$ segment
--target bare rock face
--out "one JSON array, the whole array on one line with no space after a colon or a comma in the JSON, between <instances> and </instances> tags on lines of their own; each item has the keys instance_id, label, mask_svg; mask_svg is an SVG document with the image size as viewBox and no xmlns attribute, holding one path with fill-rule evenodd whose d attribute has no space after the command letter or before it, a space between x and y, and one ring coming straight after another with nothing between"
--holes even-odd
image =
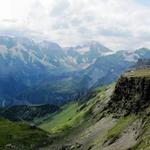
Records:
<instances>
[{"instance_id":1,"label":"bare rock face","mask_svg":"<svg viewBox=\"0 0 150 150\"><path fill-rule=\"evenodd\" d=\"M150 106L150 74L146 76L139 75L137 76L130 76L126 75L121 77L116 85L114 92L112 96L111 100L108 105L109 109L109 111L118 114L116 115L124 116L132 113L136 114L141 113L143 113L148 106Z\"/></svg>"}]
</instances>

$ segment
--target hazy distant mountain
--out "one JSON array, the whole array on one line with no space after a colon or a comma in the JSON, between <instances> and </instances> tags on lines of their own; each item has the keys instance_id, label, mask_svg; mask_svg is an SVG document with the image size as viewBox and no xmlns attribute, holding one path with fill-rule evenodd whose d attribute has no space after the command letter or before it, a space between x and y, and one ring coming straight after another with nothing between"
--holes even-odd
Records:
<instances>
[{"instance_id":1,"label":"hazy distant mountain","mask_svg":"<svg viewBox=\"0 0 150 150\"><path fill-rule=\"evenodd\" d=\"M33 103L47 103L49 102L55 104L61 104L67 101L71 100L76 99L85 94L90 90L101 85L105 85L115 81L123 72L135 64L141 56L139 54L139 50L132 52L120 51L113 54L99 57L96 61L96 62L91 65L87 68L80 71L75 72L66 74L60 78L54 81L50 81L45 84L41 86L36 87L25 92L18 96L18 99L22 99L24 101L29 101ZM144 55L142 55L143 59ZM150 51L146 51L149 52L150 54Z\"/></svg>"},{"instance_id":2,"label":"hazy distant mountain","mask_svg":"<svg viewBox=\"0 0 150 150\"><path fill-rule=\"evenodd\" d=\"M5 37L0 37L0 101L1 105L13 104L42 103L57 103L61 104L69 100L75 99L83 93L84 93L91 88L104 84L108 84L118 78L119 75L129 67L133 65L138 59L142 58L150 58L150 50L145 48L139 49L133 52L123 51L114 52L97 42L93 41L79 45L79 46L67 48L63 48L56 43L51 42L47 41L40 42L36 42L27 38Z\"/></svg>"}]
</instances>

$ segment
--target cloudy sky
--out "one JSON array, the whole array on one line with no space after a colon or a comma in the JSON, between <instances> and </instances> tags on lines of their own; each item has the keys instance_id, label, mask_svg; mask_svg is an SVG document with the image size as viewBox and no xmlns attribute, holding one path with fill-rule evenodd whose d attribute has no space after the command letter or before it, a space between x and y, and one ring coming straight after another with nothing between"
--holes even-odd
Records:
<instances>
[{"instance_id":1,"label":"cloudy sky","mask_svg":"<svg viewBox=\"0 0 150 150\"><path fill-rule=\"evenodd\" d=\"M105 45L113 49L133 49L141 47L150 47L150 0L0 0L0 31L9 33L19 33L23 34L37 38L44 39L48 39L59 43L64 46L74 45L83 41L96 40Z\"/></svg>"}]
</instances>

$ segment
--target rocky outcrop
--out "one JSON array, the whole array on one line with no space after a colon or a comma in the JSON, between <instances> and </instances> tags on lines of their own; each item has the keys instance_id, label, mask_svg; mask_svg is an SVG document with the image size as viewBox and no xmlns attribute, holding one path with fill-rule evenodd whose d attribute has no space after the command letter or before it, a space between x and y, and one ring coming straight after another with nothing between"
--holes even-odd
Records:
<instances>
[{"instance_id":1,"label":"rocky outcrop","mask_svg":"<svg viewBox=\"0 0 150 150\"><path fill-rule=\"evenodd\" d=\"M150 104L150 75L148 76L132 76L124 75L122 76L121 76L117 83L113 94L111 100L108 105L109 105L109 111L117 114L122 116L127 115L131 113L135 113L134 114L145 112L145 108L147 108Z\"/></svg>"}]
</instances>

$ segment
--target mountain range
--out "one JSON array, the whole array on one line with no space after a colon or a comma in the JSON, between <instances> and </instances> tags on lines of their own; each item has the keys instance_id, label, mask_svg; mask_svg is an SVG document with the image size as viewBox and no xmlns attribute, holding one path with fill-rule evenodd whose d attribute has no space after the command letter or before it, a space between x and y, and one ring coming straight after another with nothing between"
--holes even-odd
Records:
<instances>
[{"instance_id":1,"label":"mountain range","mask_svg":"<svg viewBox=\"0 0 150 150\"><path fill-rule=\"evenodd\" d=\"M13 94L15 95L5 99L6 102L15 100L13 102L0 108L0 149L5 150L11 150L9 149L19 150L97 150L149 150L150 144L150 138L149 134L150 130L150 97L149 93L150 89L150 59L146 59L149 57L149 50L145 48L130 52L119 51L112 54L104 55L99 56L93 64L86 68L74 71L66 71L59 73L49 71L44 78L39 78L40 82L35 83L31 82L25 90L24 92ZM60 96L62 94L67 94L61 96L64 98L68 98L67 92L70 92L70 102L66 103ZM76 101L72 101L74 95L77 90L78 99ZM23 70L25 67L20 67L18 71ZM43 103L55 103L56 105ZM50 98L54 98L54 101L50 100ZM58 104L63 104L65 105L58 106ZM124 70L127 70L123 73L120 73ZM93 73L94 69L98 70ZM103 76L102 72L99 70L103 70ZM117 80L117 76L120 76ZM47 98L41 96L47 96ZM20 101L20 103L14 103ZM98 76L93 76L95 74Z\"/></svg>"},{"instance_id":2,"label":"mountain range","mask_svg":"<svg viewBox=\"0 0 150 150\"><path fill-rule=\"evenodd\" d=\"M150 58L150 50L146 48L143 48L132 51L114 51L104 46L98 42L94 41L86 42L74 47L69 47L65 48L54 42L46 41L38 42L25 37L19 37L1 36L0 40L0 104L1 106L21 104L62 104L68 101L77 99L81 96L86 94L90 90L101 85L105 85L110 83L114 81L126 70L131 66L133 66L139 59L143 59Z\"/></svg>"}]
</instances>

